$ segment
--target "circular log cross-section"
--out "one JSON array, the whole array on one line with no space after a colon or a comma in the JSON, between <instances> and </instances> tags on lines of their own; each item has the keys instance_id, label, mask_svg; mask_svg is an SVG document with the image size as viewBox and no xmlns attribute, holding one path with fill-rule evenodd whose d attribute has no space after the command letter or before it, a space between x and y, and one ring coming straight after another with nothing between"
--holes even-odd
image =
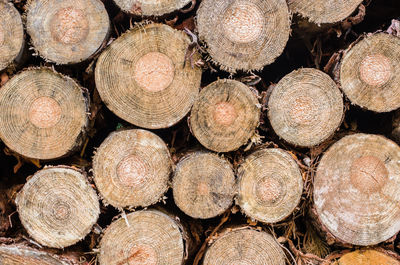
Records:
<instances>
[{"instance_id":1,"label":"circular log cross-section","mask_svg":"<svg viewBox=\"0 0 400 265\"><path fill-rule=\"evenodd\" d=\"M198 93L200 87L201 69L197 67L192 68L189 62L185 64L185 54L190 42L187 35L166 25L158 24L150 24L137 27L115 40L99 58L97 64L95 72L96 85L102 99L110 110L123 119L133 124L144 128L155 129L170 127L182 119L189 111ZM192 59L196 60L199 54L194 54Z\"/></svg>"},{"instance_id":2,"label":"circular log cross-section","mask_svg":"<svg viewBox=\"0 0 400 265\"><path fill-rule=\"evenodd\" d=\"M200 218L205 219L214 217L221 214L231 206L236 189L234 172L230 163L226 160L213 153L207 152L195 152L181 159L177 165L173 179L173 195L175 203L184 213L194 218Z\"/></svg>"},{"instance_id":3,"label":"circular log cross-section","mask_svg":"<svg viewBox=\"0 0 400 265\"><path fill-rule=\"evenodd\" d=\"M118 265L122 264L137 265L147 264L148 265L180 265L183 263L185 250L184 241L180 226L177 222L167 215L159 211L151 210L144 210L131 213L126 215L126 219L121 218L111 224L105 231L100 243L99 265Z\"/></svg>"},{"instance_id":4,"label":"circular log cross-section","mask_svg":"<svg viewBox=\"0 0 400 265\"><path fill-rule=\"evenodd\" d=\"M302 16L308 18L312 22L317 24L330 23L334 23L342 21L353 13L357 7L361 4L363 0L320 0L313 1L303 0L289 0L288 2L289 8L291 12L300 14Z\"/></svg>"},{"instance_id":5,"label":"circular log cross-section","mask_svg":"<svg viewBox=\"0 0 400 265\"><path fill-rule=\"evenodd\" d=\"M290 27L290 21L288 7L285 0L241 0L225 1L203 0L197 12L197 22L200 39L207 44L207 50L213 61L223 69L232 72L239 70L249 71L262 69L266 65L273 63L277 57L281 54L285 47L289 37Z\"/></svg>"},{"instance_id":6,"label":"circular log cross-section","mask_svg":"<svg viewBox=\"0 0 400 265\"><path fill-rule=\"evenodd\" d=\"M19 13L15 7L7 0L0 0L0 71L4 69L10 65L19 56L23 49L24 45L24 33L22 21L21 17Z\"/></svg>"},{"instance_id":7,"label":"circular log cross-section","mask_svg":"<svg viewBox=\"0 0 400 265\"><path fill-rule=\"evenodd\" d=\"M366 37L354 45L348 50L345 53L342 60L340 72L340 81L342 89L351 102L369 110L377 112L388 112L400 107L400 38L395 36L384 33L379 33Z\"/></svg>"},{"instance_id":8,"label":"circular log cross-section","mask_svg":"<svg viewBox=\"0 0 400 265\"><path fill-rule=\"evenodd\" d=\"M100 211L99 203L97 195L88 182L85 175L80 171L70 168L59 166L57 167L49 167L39 171L32 176L27 182L15 200L21 222L31 237L42 245L55 248L63 248L74 244L85 237L90 231L92 227L97 221Z\"/></svg>"},{"instance_id":9,"label":"circular log cross-section","mask_svg":"<svg viewBox=\"0 0 400 265\"><path fill-rule=\"evenodd\" d=\"M371 249L368 249L364 250L358 250L348 253L344 255L339 259L337 263L334 263L334 265L351 265L357 264L380 265L400 265L400 261L395 259L395 258L380 251L378 251Z\"/></svg>"},{"instance_id":10,"label":"circular log cross-section","mask_svg":"<svg viewBox=\"0 0 400 265\"><path fill-rule=\"evenodd\" d=\"M160 16L165 14L172 13L173 11L181 9L191 2L191 0L113 0L123 11L133 15L142 16Z\"/></svg>"},{"instance_id":11,"label":"circular log cross-section","mask_svg":"<svg viewBox=\"0 0 400 265\"><path fill-rule=\"evenodd\" d=\"M271 235L263 231L259 231L248 228L241 228L237 229L229 230L215 240L207 250L204 258L203 265L214 265L218 264L235 265L251 265L255 264L272 265L282 265L286 264L286 257L281 247Z\"/></svg>"},{"instance_id":12,"label":"circular log cross-section","mask_svg":"<svg viewBox=\"0 0 400 265\"><path fill-rule=\"evenodd\" d=\"M291 214L300 201L303 188L303 181L300 169L296 162L289 153L281 149L275 148L265 148L256 151L245 158L244 162L240 166L238 170L238 195L236 199L238 204L246 215L259 221L266 223L274 223L282 220Z\"/></svg>"},{"instance_id":13,"label":"circular log cross-section","mask_svg":"<svg viewBox=\"0 0 400 265\"><path fill-rule=\"evenodd\" d=\"M1 108L0 117L0 137L7 146L14 151L26 157L46 160L59 158L68 154L77 149L81 144L88 122L88 103L81 87L72 79L57 73L48 68L38 68L23 71L12 78L0 89L0 104Z\"/></svg>"},{"instance_id":14,"label":"circular log cross-section","mask_svg":"<svg viewBox=\"0 0 400 265\"><path fill-rule=\"evenodd\" d=\"M340 242L348 243L356 245L374 245L389 239L400 230L400 199L398 191L400 187L400 166L398 162L400 158L400 147L393 142L381 136L364 134L356 134L343 138L331 146L323 156L319 164L314 181L314 197L315 209L320 223Z\"/></svg>"},{"instance_id":15,"label":"circular log cross-section","mask_svg":"<svg viewBox=\"0 0 400 265\"><path fill-rule=\"evenodd\" d=\"M101 0L30 0L26 10L27 31L31 38L34 47L43 59L60 64L72 64L84 61L91 57L102 45L106 40L109 31L110 25L108 14Z\"/></svg>"},{"instance_id":16,"label":"circular log cross-section","mask_svg":"<svg viewBox=\"0 0 400 265\"><path fill-rule=\"evenodd\" d=\"M145 207L153 204L159 201L163 195L168 189L168 184L171 171L171 161L168 148L161 138L149 131L138 129L126 130L112 133L98 148L93 160L93 172L95 184L106 203L118 208L131 207Z\"/></svg>"},{"instance_id":17,"label":"circular log cross-section","mask_svg":"<svg viewBox=\"0 0 400 265\"><path fill-rule=\"evenodd\" d=\"M256 97L249 87L238 81L225 79L214 82L202 89L192 108L190 118L190 124L193 134L204 147L217 152L227 152L235 150L247 143L250 138L254 135L255 130L259 123L260 114L259 103Z\"/></svg>"},{"instance_id":18,"label":"circular log cross-section","mask_svg":"<svg viewBox=\"0 0 400 265\"><path fill-rule=\"evenodd\" d=\"M344 109L342 94L332 79L326 74L316 69L304 68L292 72L284 77L279 82L273 89L268 102L268 116L272 127L277 135L282 138L287 142L296 146L311 147L321 143L332 135L339 126L342 121Z\"/></svg>"}]
</instances>

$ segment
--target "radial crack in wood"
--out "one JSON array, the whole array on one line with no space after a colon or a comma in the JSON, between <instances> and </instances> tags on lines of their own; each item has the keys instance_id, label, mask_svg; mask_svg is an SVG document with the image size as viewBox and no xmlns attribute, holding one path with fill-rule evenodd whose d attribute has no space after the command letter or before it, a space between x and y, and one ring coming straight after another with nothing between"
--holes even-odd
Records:
<instances>
[{"instance_id":1,"label":"radial crack in wood","mask_svg":"<svg viewBox=\"0 0 400 265\"><path fill-rule=\"evenodd\" d=\"M115 3L125 12L129 13L133 15L142 16L159 16L170 13L177 10L181 9L191 2L191 0L114 0Z\"/></svg>"}]
</instances>

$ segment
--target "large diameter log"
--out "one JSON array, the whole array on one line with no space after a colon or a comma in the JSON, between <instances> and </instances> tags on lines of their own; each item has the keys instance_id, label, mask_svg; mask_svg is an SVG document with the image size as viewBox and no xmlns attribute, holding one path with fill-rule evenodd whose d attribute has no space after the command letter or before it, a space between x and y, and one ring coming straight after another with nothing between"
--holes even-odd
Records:
<instances>
[{"instance_id":1,"label":"large diameter log","mask_svg":"<svg viewBox=\"0 0 400 265\"><path fill-rule=\"evenodd\" d=\"M46 60L60 64L69 64L78 63L84 61L93 55L102 45L106 40L110 28L110 24L108 14L101 0L29 0L26 9L26 25L27 31L31 38L32 44L41 57Z\"/></svg>"},{"instance_id":2,"label":"large diameter log","mask_svg":"<svg viewBox=\"0 0 400 265\"><path fill-rule=\"evenodd\" d=\"M24 31L21 17L19 13L15 7L7 0L0 0L0 71L4 69L17 60L23 51L24 43Z\"/></svg>"},{"instance_id":3,"label":"large diameter log","mask_svg":"<svg viewBox=\"0 0 400 265\"><path fill-rule=\"evenodd\" d=\"M87 98L82 88L72 79L57 73L48 68L37 68L26 70L18 74L9 80L0 90L0 104L1 108L0 117L0 137L7 146L14 151L26 157L46 160L58 158L66 155L74 151L81 145L86 129L88 122L88 105Z\"/></svg>"},{"instance_id":4,"label":"large diameter log","mask_svg":"<svg viewBox=\"0 0 400 265\"><path fill-rule=\"evenodd\" d=\"M280 80L278 84L273 89L268 102L268 116L272 127L277 135L289 143L297 146L310 147L317 145L332 136L341 123L343 118L344 108L342 95L335 83L328 75L316 69L307 68L303 68L290 73Z\"/></svg>"},{"instance_id":5,"label":"large diameter log","mask_svg":"<svg viewBox=\"0 0 400 265\"><path fill-rule=\"evenodd\" d=\"M246 157L244 161L238 169L238 194L236 201L246 215L256 220L267 223L274 223L282 220L291 214L300 201L303 188L303 181L300 169L296 162L289 153L281 149L275 148L265 148L256 151Z\"/></svg>"},{"instance_id":6,"label":"large diameter log","mask_svg":"<svg viewBox=\"0 0 400 265\"><path fill-rule=\"evenodd\" d=\"M217 152L227 152L235 150L247 143L250 138L255 134L255 130L259 123L260 113L260 105L256 97L249 87L238 81L225 79L214 82L202 89L192 108L190 118L190 127L194 135L204 147Z\"/></svg>"},{"instance_id":7,"label":"large diameter log","mask_svg":"<svg viewBox=\"0 0 400 265\"><path fill-rule=\"evenodd\" d=\"M74 244L84 238L90 231L92 227L97 221L100 211L99 203L97 195L87 180L86 175L82 172L73 168L60 166L56 167L49 167L39 171L30 178L17 196L15 201L21 222L24 227L32 238L42 245L55 248L63 248Z\"/></svg>"},{"instance_id":8,"label":"large diameter log","mask_svg":"<svg viewBox=\"0 0 400 265\"><path fill-rule=\"evenodd\" d=\"M206 43L208 52L212 60L224 70L232 72L239 70L249 71L262 69L266 65L273 63L278 56L283 52L290 34L290 19L287 5L285 0L237 0L227 1L203 0L197 12L197 24L200 39Z\"/></svg>"},{"instance_id":9,"label":"large diameter log","mask_svg":"<svg viewBox=\"0 0 400 265\"><path fill-rule=\"evenodd\" d=\"M110 204L117 208L147 206L154 204L160 200L169 187L169 180L172 164L168 148L161 138L149 131L138 129L115 132L107 137L97 150L93 160L93 172L95 184L104 200L106 204Z\"/></svg>"},{"instance_id":10,"label":"large diameter log","mask_svg":"<svg viewBox=\"0 0 400 265\"><path fill-rule=\"evenodd\" d=\"M144 16L159 16L170 13L176 10L182 9L183 7L191 2L191 0L149 0L113 0L123 11L133 15Z\"/></svg>"},{"instance_id":11,"label":"large diameter log","mask_svg":"<svg viewBox=\"0 0 400 265\"><path fill-rule=\"evenodd\" d=\"M376 33L378 34L368 35L361 40L352 45L345 53L342 60L340 70L340 81L342 89L351 102L364 108L377 112L388 112L400 107L400 95L399 91L400 83L400 38L395 36L384 33Z\"/></svg>"},{"instance_id":12,"label":"large diameter log","mask_svg":"<svg viewBox=\"0 0 400 265\"><path fill-rule=\"evenodd\" d=\"M400 230L400 195L398 191L400 187L400 146L382 136L363 134L356 134L343 138L331 146L323 156L318 166L314 181L314 205L319 221L324 229L335 237L339 243L348 243L356 245L374 245L389 239Z\"/></svg>"},{"instance_id":13,"label":"large diameter log","mask_svg":"<svg viewBox=\"0 0 400 265\"><path fill-rule=\"evenodd\" d=\"M394 257L383 252L371 249L366 249L364 250L357 250L346 254L341 257L334 265L353 265L357 264L378 265L400 265L400 261Z\"/></svg>"},{"instance_id":14,"label":"large diameter log","mask_svg":"<svg viewBox=\"0 0 400 265\"><path fill-rule=\"evenodd\" d=\"M159 211L153 210L145 210L128 214L125 218L121 218L111 224L105 231L100 243L99 265L120 265L124 264L137 265L147 264L148 265L181 265L185 258L185 248L189 247L184 242L184 237L182 233L182 227L171 217Z\"/></svg>"},{"instance_id":15,"label":"large diameter log","mask_svg":"<svg viewBox=\"0 0 400 265\"><path fill-rule=\"evenodd\" d=\"M270 234L263 231L259 231L249 228L237 228L235 229L227 230L218 237L207 250L204 258L203 265L215 265L219 264L230 265L250 265L254 264L273 265L282 265L286 264L286 257L280 245Z\"/></svg>"},{"instance_id":16,"label":"large diameter log","mask_svg":"<svg viewBox=\"0 0 400 265\"><path fill-rule=\"evenodd\" d=\"M173 195L175 203L184 213L194 218L200 218L205 219L214 217L221 214L229 208L233 202L233 198L236 192L235 177L232 166L228 161L211 152L196 152L186 156L180 160L176 167L173 179Z\"/></svg>"},{"instance_id":17,"label":"large diameter log","mask_svg":"<svg viewBox=\"0 0 400 265\"><path fill-rule=\"evenodd\" d=\"M166 25L158 24L150 24L143 26L139 26L129 31L113 42L99 58L96 66L95 75L96 85L102 99L110 110L123 119L137 126L153 129L170 127L182 119L189 111L198 94L202 70L197 67L192 68L189 62L185 64L185 55L190 41L187 35ZM193 60L199 57L195 52Z\"/></svg>"},{"instance_id":18,"label":"large diameter log","mask_svg":"<svg viewBox=\"0 0 400 265\"><path fill-rule=\"evenodd\" d=\"M362 2L364 0L345 0L341 1L333 0L317 0L313 1L303 0L289 0L288 2L289 8L291 12L300 14L303 18L304 17L308 18L308 20L317 24L330 23L334 23L339 22L351 15Z\"/></svg>"}]
</instances>

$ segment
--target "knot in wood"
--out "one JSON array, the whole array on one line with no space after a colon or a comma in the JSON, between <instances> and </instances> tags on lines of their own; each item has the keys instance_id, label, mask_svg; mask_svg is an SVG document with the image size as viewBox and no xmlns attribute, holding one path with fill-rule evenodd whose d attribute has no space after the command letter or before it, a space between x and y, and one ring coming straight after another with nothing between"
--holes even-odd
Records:
<instances>
[{"instance_id":1,"label":"knot in wood","mask_svg":"<svg viewBox=\"0 0 400 265\"><path fill-rule=\"evenodd\" d=\"M361 80L367 84L376 87L380 87L387 83L390 79L392 75L393 70L391 64L391 60L387 57L381 54L372 54L374 55L369 55L364 58L361 63L359 70Z\"/></svg>"},{"instance_id":2,"label":"knot in wood","mask_svg":"<svg viewBox=\"0 0 400 265\"><path fill-rule=\"evenodd\" d=\"M119 180L123 185L136 188L144 184L147 180L148 175L147 164L139 157L135 155L128 155L119 162L117 166L117 173Z\"/></svg>"},{"instance_id":3,"label":"knot in wood","mask_svg":"<svg viewBox=\"0 0 400 265\"><path fill-rule=\"evenodd\" d=\"M362 156L354 161L351 166L350 173L350 179L353 186L360 191L364 193L373 193L379 191L383 187L386 182L389 173L384 163L378 158L374 156Z\"/></svg>"},{"instance_id":4,"label":"knot in wood","mask_svg":"<svg viewBox=\"0 0 400 265\"><path fill-rule=\"evenodd\" d=\"M30 107L29 114L29 119L33 125L39 128L50 128L56 125L60 121L62 111L59 103L55 100L49 97L39 97L33 101Z\"/></svg>"},{"instance_id":5,"label":"knot in wood","mask_svg":"<svg viewBox=\"0 0 400 265\"><path fill-rule=\"evenodd\" d=\"M89 30L89 23L87 19L84 11L73 7L69 7L59 10L52 18L51 29L51 33L54 39L61 43L68 44L74 44L80 42L86 38L88 34Z\"/></svg>"},{"instance_id":6,"label":"knot in wood","mask_svg":"<svg viewBox=\"0 0 400 265\"><path fill-rule=\"evenodd\" d=\"M144 265L142 264L149 265L157 265L158 263L157 253L153 247L149 245L145 244L140 244L142 245L137 245L133 246L130 250L130 254L128 258L128 264L131 265Z\"/></svg>"},{"instance_id":7,"label":"knot in wood","mask_svg":"<svg viewBox=\"0 0 400 265\"><path fill-rule=\"evenodd\" d=\"M216 105L214 111L214 120L219 124L224 126L228 126L232 124L235 121L237 117L237 112L233 104L232 104L228 102L221 102L217 104Z\"/></svg>"}]
</instances>

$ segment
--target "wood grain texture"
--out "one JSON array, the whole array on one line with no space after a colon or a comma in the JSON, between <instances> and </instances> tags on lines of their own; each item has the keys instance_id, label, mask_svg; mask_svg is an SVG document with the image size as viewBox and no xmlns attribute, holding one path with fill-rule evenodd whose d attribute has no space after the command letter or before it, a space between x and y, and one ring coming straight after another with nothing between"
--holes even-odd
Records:
<instances>
[{"instance_id":1,"label":"wood grain texture","mask_svg":"<svg viewBox=\"0 0 400 265\"><path fill-rule=\"evenodd\" d=\"M378 251L371 249L368 249L364 250L357 250L346 254L341 257L335 264L340 265L352 265L356 264L371 265L400 265L400 261L380 251Z\"/></svg>"},{"instance_id":2,"label":"wood grain texture","mask_svg":"<svg viewBox=\"0 0 400 265\"><path fill-rule=\"evenodd\" d=\"M170 13L174 11L182 8L191 2L191 0L114 0L115 3L125 12L129 13L133 15L144 16L159 16Z\"/></svg>"}]
</instances>

